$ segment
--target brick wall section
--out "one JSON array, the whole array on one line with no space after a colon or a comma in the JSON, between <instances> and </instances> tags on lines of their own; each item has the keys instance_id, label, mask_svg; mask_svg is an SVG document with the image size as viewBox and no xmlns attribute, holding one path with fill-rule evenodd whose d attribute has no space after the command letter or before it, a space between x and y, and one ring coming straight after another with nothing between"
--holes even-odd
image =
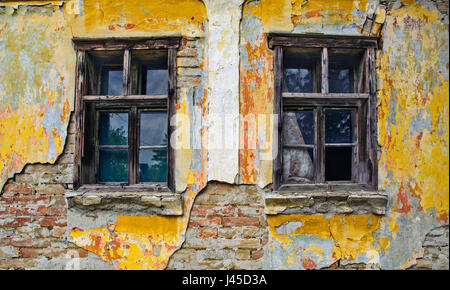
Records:
<instances>
[{"instance_id":1,"label":"brick wall section","mask_svg":"<svg viewBox=\"0 0 450 290\"><path fill-rule=\"evenodd\" d=\"M0 269L20 269L38 266L38 260L55 258L65 254L72 256L87 257L87 252L68 242L65 237L67 229L67 209L64 195L66 191L72 187L74 141L73 120L69 124L67 137L64 152L54 164L29 164L22 171L7 182L0 197Z\"/></svg>"},{"instance_id":2,"label":"brick wall section","mask_svg":"<svg viewBox=\"0 0 450 290\"><path fill-rule=\"evenodd\" d=\"M171 258L168 265L167 269L262 269L263 246L268 242L268 229L263 209L263 191L254 186L240 186L217 183L209 183L207 187L197 196L192 209L184 244Z\"/></svg>"},{"instance_id":3,"label":"brick wall section","mask_svg":"<svg viewBox=\"0 0 450 290\"><path fill-rule=\"evenodd\" d=\"M414 269L423 269L427 270L431 269L436 270L449 270L449 225L445 225L440 227L435 228L427 234L425 239L423 243L423 247L424 253L422 258L417 259L417 264L411 268Z\"/></svg>"}]
</instances>

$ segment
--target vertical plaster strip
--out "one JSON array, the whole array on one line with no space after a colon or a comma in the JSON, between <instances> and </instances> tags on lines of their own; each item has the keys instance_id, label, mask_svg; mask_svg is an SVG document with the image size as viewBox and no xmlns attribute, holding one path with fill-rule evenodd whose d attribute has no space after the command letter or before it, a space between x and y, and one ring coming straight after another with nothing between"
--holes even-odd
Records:
<instances>
[{"instance_id":1,"label":"vertical plaster strip","mask_svg":"<svg viewBox=\"0 0 450 290\"><path fill-rule=\"evenodd\" d=\"M238 150L239 140L239 34L242 4L245 0L204 0L209 20L208 33L208 81L209 115L207 123L208 129L208 181L214 180L233 183L239 171L239 154Z\"/></svg>"}]
</instances>

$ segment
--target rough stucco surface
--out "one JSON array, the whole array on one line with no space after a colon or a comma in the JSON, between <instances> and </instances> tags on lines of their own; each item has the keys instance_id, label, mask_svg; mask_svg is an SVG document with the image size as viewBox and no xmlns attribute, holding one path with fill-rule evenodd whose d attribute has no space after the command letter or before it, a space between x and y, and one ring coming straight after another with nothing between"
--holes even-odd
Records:
<instances>
[{"instance_id":1,"label":"rough stucco surface","mask_svg":"<svg viewBox=\"0 0 450 290\"><path fill-rule=\"evenodd\" d=\"M268 231L266 241L253 241L257 264L244 262L242 268L297 269L362 266L371 268L400 269L416 266L432 256L429 246L434 243L448 252L448 243L435 242L433 238L446 224L448 237L449 186L448 167L448 68L448 18L439 11L433 1L388 1L387 6L379 6L377 1L249 1L200 1L196 0L168 1L106 1L75 0L66 2L52 1L35 1L26 6L19 2L0 5L0 59L2 64L0 78L0 188L15 174L17 183L24 165L31 163L54 163L64 150L73 152L73 147L67 145L69 121L74 99L75 55L71 42L72 37L117 37L183 35L184 41L178 55L177 131L181 148L176 149L176 190L183 195L184 207L183 216L129 216L117 212L112 216L82 217L62 211L61 216L67 215L68 240L89 252L93 265L123 269L163 269L168 265L169 259L183 244L192 245L191 208L197 208L196 197L210 180L257 185L262 188L272 183L273 125L270 114L273 110L273 52L267 48L266 32L313 33L352 35L382 35L382 47L377 53L378 138L379 147L379 189L390 196L386 215L273 215L264 217L257 223ZM0 257L18 257L16 246L1 247ZM23 265L48 267L46 258ZM225 206L228 198L215 197L218 206ZM183 68L184 61L195 63L190 71ZM206 149L213 142L226 148ZM250 188L236 191L245 196ZM55 223L51 231L66 225ZM44 182L40 174L36 186ZM250 239L262 239L260 234Z\"/></svg>"}]
</instances>

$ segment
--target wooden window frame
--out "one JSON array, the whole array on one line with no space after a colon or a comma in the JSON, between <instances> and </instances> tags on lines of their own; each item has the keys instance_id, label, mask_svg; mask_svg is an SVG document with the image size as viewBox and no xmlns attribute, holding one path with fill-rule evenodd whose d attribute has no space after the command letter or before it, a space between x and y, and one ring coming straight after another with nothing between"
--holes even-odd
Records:
<instances>
[{"instance_id":1,"label":"wooden window frame","mask_svg":"<svg viewBox=\"0 0 450 290\"><path fill-rule=\"evenodd\" d=\"M156 191L175 191L174 163L174 149L170 142L170 137L173 130L170 121L176 110L175 104L176 100L176 56L182 37L168 37L163 38L90 39L74 38L73 42L77 57L76 68L75 103L75 136L74 177L73 186L76 191L81 187L94 190L121 191L133 191L137 190ZM98 148L96 138L85 138L86 134L91 134L95 137L98 124L96 115L98 110L129 110L129 177L127 183L98 183L97 173L98 169L98 154L92 150L86 150L86 148ZM165 111L167 112L167 182L155 183L138 183L138 168L137 163L139 151L139 136L138 111L143 109ZM167 50L168 66L168 95L131 95L131 50L151 50ZM86 65L87 53L93 51L107 51L110 50L123 50L123 95L119 96L95 95L87 95L87 72ZM95 120L94 126L86 126L86 120ZM88 139L91 144L86 144ZM95 176L95 182L91 176ZM88 160L94 158L95 161Z\"/></svg>"},{"instance_id":2,"label":"wooden window frame","mask_svg":"<svg viewBox=\"0 0 450 290\"><path fill-rule=\"evenodd\" d=\"M375 55L379 39L375 37L355 37L308 35L268 34L269 48L274 49L274 114L277 119L275 130L278 135L274 140L275 149L273 172L273 189L279 191L350 190L376 190L378 178L377 159L377 132ZM294 109L300 107L315 108L315 125L321 125L315 132L315 140L316 148L314 161L315 169L314 183L306 184L299 184L283 183L282 179L283 161L283 113L285 109ZM352 182L341 182L325 181L325 168L324 111L324 107L337 108L357 108L354 122L356 139L352 169ZM290 93L282 91L283 79L283 50L287 47L312 48L321 48L321 60L322 64L321 77L321 93ZM328 82L328 48L356 48L365 50L365 93L329 93Z\"/></svg>"}]
</instances>

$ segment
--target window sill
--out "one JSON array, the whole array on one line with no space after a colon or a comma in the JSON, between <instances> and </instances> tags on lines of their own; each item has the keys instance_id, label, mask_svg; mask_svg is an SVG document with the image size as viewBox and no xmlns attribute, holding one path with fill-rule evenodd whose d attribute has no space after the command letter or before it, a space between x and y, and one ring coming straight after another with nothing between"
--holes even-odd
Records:
<instances>
[{"instance_id":1,"label":"window sill","mask_svg":"<svg viewBox=\"0 0 450 290\"><path fill-rule=\"evenodd\" d=\"M124 190L120 190L113 188L111 189L99 187L81 187L75 191L66 192L66 197L69 209L76 209L90 212L96 210L114 211L126 215L131 215L136 216L141 215L146 216L151 215L174 216L179 216L183 215L183 202L182 195L168 191L155 191L151 189L139 188L128 188Z\"/></svg>"},{"instance_id":2,"label":"window sill","mask_svg":"<svg viewBox=\"0 0 450 290\"><path fill-rule=\"evenodd\" d=\"M264 204L264 210L266 215L287 214L366 214L385 215L388 201L388 197L386 193L374 191L323 191L321 192L274 192L266 194Z\"/></svg>"}]
</instances>

